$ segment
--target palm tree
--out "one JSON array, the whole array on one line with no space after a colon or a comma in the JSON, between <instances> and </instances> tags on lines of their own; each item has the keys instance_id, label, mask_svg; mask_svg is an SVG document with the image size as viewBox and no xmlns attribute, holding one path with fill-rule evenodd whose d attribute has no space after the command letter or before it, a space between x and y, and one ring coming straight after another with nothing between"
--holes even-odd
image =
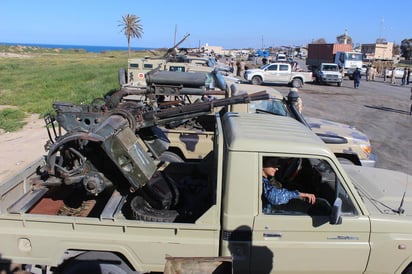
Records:
<instances>
[{"instance_id":1,"label":"palm tree","mask_svg":"<svg viewBox=\"0 0 412 274\"><path fill-rule=\"evenodd\" d=\"M143 33L143 28L141 24L140 23L140 18L137 16L132 14L128 14L124 16L122 16L121 24L120 22L119 26L123 28L122 29L121 31L122 33L123 31L127 38L128 44L128 56L130 59L130 53L131 51L130 46L130 42L131 38L141 38Z\"/></svg>"}]
</instances>

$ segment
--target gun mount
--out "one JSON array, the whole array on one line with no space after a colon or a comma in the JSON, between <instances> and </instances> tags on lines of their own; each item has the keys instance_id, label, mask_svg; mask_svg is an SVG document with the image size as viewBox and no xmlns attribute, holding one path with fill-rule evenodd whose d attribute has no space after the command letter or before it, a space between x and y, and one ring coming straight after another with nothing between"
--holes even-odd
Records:
<instances>
[{"instance_id":1,"label":"gun mount","mask_svg":"<svg viewBox=\"0 0 412 274\"><path fill-rule=\"evenodd\" d=\"M117 107L120 102L128 95L141 96L144 98L140 100L154 108L160 108L178 104L179 105L189 104L193 102L188 96L194 96L198 99L204 99L205 96L221 96L228 97L229 90L228 86L220 72L216 70L209 72L188 72L166 71L155 69L145 74L146 86L142 88L138 88L125 86L118 91L110 95L106 104L112 108Z\"/></svg>"},{"instance_id":2,"label":"gun mount","mask_svg":"<svg viewBox=\"0 0 412 274\"><path fill-rule=\"evenodd\" d=\"M162 57L168 57L169 55L176 56L177 52L177 47L185 41L190 35L191 34L186 34L181 40L172 47L168 49L164 56Z\"/></svg>"},{"instance_id":3,"label":"gun mount","mask_svg":"<svg viewBox=\"0 0 412 274\"><path fill-rule=\"evenodd\" d=\"M49 177L44 183L48 184L82 185L87 192L94 195L100 195L106 188L113 187L124 191L133 192L142 188L158 173L159 156L168 148L169 142L167 137L158 126L164 126L177 120L188 119L211 113L217 107L223 107L233 104L246 103L252 100L262 100L268 98L268 94L264 91L253 94L244 94L227 98L161 109L154 109L140 102L134 103L130 102L120 103L114 108L96 99L91 105L76 105L68 103L57 102L52 105L56 111L56 116L49 115L45 119L50 139L47 145L46 168L43 175ZM63 135L57 133L62 132L62 128L67 132ZM52 131L56 136L52 139Z\"/></svg>"}]
</instances>

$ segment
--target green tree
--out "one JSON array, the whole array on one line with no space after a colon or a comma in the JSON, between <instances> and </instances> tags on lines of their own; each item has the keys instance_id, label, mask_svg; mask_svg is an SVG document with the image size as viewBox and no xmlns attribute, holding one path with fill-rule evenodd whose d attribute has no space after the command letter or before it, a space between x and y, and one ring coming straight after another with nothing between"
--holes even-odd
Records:
<instances>
[{"instance_id":1,"label":"green tree","mask_svg":"<svg viewBox=\"0 0 412 274\"><path fill-rule=\"evenodd\" d=\"M410 60L412 56L412 39L405 39L401 41L400 50L402 55L406 60Z\"/></svg>"},{"instance_id":2,"label":"green tree","mask_svg":"<svg viewBox=\"0 0 412 274\"><path fill-rule=\"evenodd\" d=\"M314 40L313 39L312 44L323 44L327 43L325 39L323 38L319 38L319 39Z\"/></svg>"},{"instance_id":3,"label":"green tree","mask_svg":"<svg viewBox=\"0 0 412 274\"><path fill-rule=\"evenodd\" d=\"M118 25L122 28L121 32L125 32L124 33L127 38L128 46L128 56L130 59L131 47L130 49L130 44L131 38L141 38L143 33L143 28L141 24L140 23L140 18L137 16L132 14L128 14L122 17L121 23Z\"/></svg>"}]
</instances>

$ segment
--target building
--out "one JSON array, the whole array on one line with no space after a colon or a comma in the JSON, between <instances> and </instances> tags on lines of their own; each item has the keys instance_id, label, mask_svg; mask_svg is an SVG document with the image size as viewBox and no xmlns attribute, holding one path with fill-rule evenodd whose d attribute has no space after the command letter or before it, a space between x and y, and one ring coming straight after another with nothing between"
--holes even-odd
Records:
<instances>
[{"instance_id":1,"label":"building","mask_svg":"<svg viewBox=\"0 0 412 274\"><path fill-rule=\"evenodd\" d=\"M210 55L212 53L221 55L222 53L223 55L223 47L221 46L209 46L207 43L206 45L201 47L201 50L206 54Z\"/></svg>"},{"instance_id":2,"label":"building","mask_svg":"<svg viewBox=\"0 0 412 274\"><path fill-rule=\"evenodd\" d=\"M364 44L362 44L361 49L361 51L367 60L393 60L393 49L394 43L392 42L388 42L384 43Z\"/></svg>"}]
</instances>

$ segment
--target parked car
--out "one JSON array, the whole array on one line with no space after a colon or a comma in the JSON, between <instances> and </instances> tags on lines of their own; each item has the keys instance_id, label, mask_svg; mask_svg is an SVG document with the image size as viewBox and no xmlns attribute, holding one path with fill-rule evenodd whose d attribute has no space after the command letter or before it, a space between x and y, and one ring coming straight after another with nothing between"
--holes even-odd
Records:
<instances>
[{"instance_id":1,"label":"parked car","mask_svg":"<svg viewBox=\"0 0 412 274\"><path fill-rule=\"evenodd\" d=\"M397 67L399 68L395 68L395 78L402 78L404 73L404 68L402 67ZM390 69L386 70L386 77L392 77L392 70L388 70Z\"/></svg>"},{"instance_id":2,"label":"parked car","mask_svg":"<svg viewBox=\"0 0 412 274\"><path fill-rule=\"evenodd\" d=\"M368 65L363 64L365 65L362 65L361 71L361 75L364 76L366 76L367 66Z\"/></svg>"}]
</instances>

